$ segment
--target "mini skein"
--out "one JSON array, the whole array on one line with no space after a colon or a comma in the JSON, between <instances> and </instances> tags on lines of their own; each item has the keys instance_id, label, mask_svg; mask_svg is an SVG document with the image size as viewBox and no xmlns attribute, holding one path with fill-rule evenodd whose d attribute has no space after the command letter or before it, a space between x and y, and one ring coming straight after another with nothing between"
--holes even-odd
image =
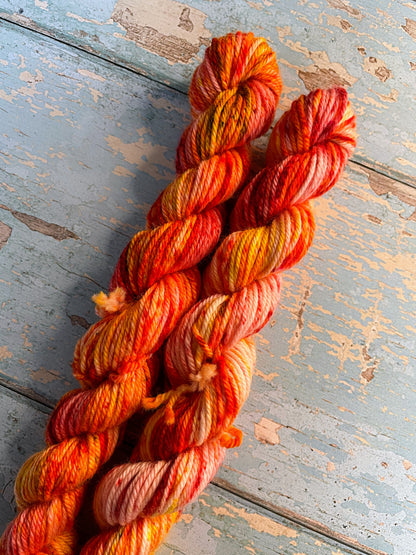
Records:
<instances>
[{"instance_id":1,"label":"mini skein","mask_svg":"<svg viewBox=\"0 0 416 555\"><path fill-rule=\"evenodd\" d=\"M82 551L83 555L123 554L128 553L144 555L154 550L178 513L206 487L222 462L226 448L239 446L243 435L232 424L248 395L255 362L255 350L252 336L266 324L278 304L281 272L293 266L304 256L312 241L315 226L310 200L323 194L335 184L355 146L355 117L344 89L336 88L329 90L317 90L296 100L275 126L268 146L267 165L242 192L231 215L231 232L218 248L204 274L203 283L205 298L188 311L167 341L164 367L173 389L147 402L147 407L157 409L149 418L129 463L116 467L105 476L97 488L94 503L95 514L103 532L91 540Z\"/></svg>"},{"instance_id":2,"label":"mini skein","mask_svg":"<svg viewBox=\"0 0 416 555\"><path fill-rule=\"evenodd\" d=\"M149 396L157 374L154 354L174 328L181 316L197 301L200 291L200 275L196 266L217 244L223 227L224 211L218 206L232 196L246 178L249 164L247 143L265 132L272 122L281 87L280 77L274 54L264 39L237 32L213 41L193 77L189 94L194 119L182 136L177 152L177 177L153 204L147 219L147 229L136 234L123 251L111 280L109 296L101 293L95 297L97 313L103 318L90 328L76 346L73 364L73 373L83 387L68 393L59 402L49 422L46 436L47 448L26 461L16 479L15 492L19 513L0 540L0 553L10 555L49 554L70 554L75 550L74 522L80 508L87 483L113 453L126 420L142 406L143 399ZM159 536L176 516L170 514L160 526ZM137 551L128 549L119 552L128 555Z\"/></svg>"}]
</instances>

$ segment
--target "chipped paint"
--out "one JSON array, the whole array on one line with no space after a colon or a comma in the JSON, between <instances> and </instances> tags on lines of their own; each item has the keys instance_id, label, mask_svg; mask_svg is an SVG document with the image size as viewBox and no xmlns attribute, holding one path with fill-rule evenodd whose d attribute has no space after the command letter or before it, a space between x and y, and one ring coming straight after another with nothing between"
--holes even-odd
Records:
<instances>
[{"instance_id":1,"label":"chipped paint","mask_svg":"<svg viewBox=\"0 0 416 555\"><path fill-rule=\"evenodd\" d=\"M350 3L345 0L327 0L327 3L333 8L345 11L346 12L351 16L356 19L360 20L364 17L362 13L358 9L351 6Z\"/></svg>"},{"instance_id":2,"label":"chipped paint","mask_svg":"<svg viewBox=\"0 0 416 555\"><path fill-rule=\"evenodd\" d=\"M305 285L303 296L300 302L299 308L296 314L296 325L289 343L288 358L289 358L298 353L299 353L300 349L301 340L304 323L303 314L306 306L307 300L311 293L312 281L308 281L310 282Z\"/></svg>"},{"instance_id":3,"label":"chipped paint","mask_svg":"<svg viewBox=\"0 0 416 555\"><path fill-rule=\"evenodd\" d=\"M163 146L155 145L148 143L145 139L141 138L137 141L130 143L124 143L120 138L113 135L108 135L105 139L107 143L115 155L121 154L124 160L131 164L136 166L149 175L156 179L161 179L165 180L174 176L174 172L173 163L166 158L167 148Z\"/></svg>"},{"instance_id":4,"label":"chipped paint","mask_svg":"<svg viewBox=\"0 0 416 555\"><path fill-rule=\"evenodd\" d=\"M117 165L113 170L113 174L118 176L127 177L135 177L135 174L123 166Z\"/></svg>"},{"instance_id":5,"label":"chipped paint","mask_svg":"<svg viewBox=\"0 0 416 555\"><path fill-rule=\"evenodd\" d=\"M276 537L283 536L290 538L298 537L297 531L286 526L280 524L269 518L262 515L248 512L245 508L240 509L234 506L229 503L225 503L223 507L214 508L214 512L216 515L227 516L235 519L237 516L246 520L250 527L259 532L269 534Z\"/></svg>"},{"instance_id":6,"label":"chipped paint","mask_svg":"<svg viewBox=\"0 0 416 555\"><path fill-rule=\"evenodd\" d=\"M275 372L272 372L266 373L255 367L254 371L254 375L259 377L264 380L268 382L272 381L276 378L279 377L279 373Z\"/></svg>"},{"instance_id":7,"label":"chipped paint","mask_svg":"<svg viewBox=\"0 0 416 555\"><path fill-rule=\"evenodd\" d=\"M1 221L0 222L0 250L7 244L8 240L10 237L12 230L12 228L8 226L8 225Z\"/></svg>"},{"instance_id":8,"label":"chipped paint","mask_svg":"<svg viewBox=\"0 0 416 555\"><path fill-rule=\"evenodd\" d=\"M29 229L54 238L59 241L70 238L73 239L80 239L75 233L64 227L53 223L47 222L35 216L14 210L4 205L0 205L0 208L9 212L18 220L27 226Z\"/></svg>"},{"instance_id":9,"label":"chipped paint","mask_svg":"<svg viewBox=\"0 0 416 555\"><path fill-rule=\"evenodd\" d=\"M48 383L56 381L58 377L56 373L47 369L43 367L38 368L40 369L30 371L31 376L34 381L37 382L44 384L48 384Z\"/></svg>"},{"instance_id":10,"label":"chipped paint","mask_svg":"<svg viewBox=\"0 0 416 555\"><path fill-rule=\"evenodd\" d=\"M340 86L347 87L352 85L357 79L348 74L344 68L338 63L331 64L329 60L324 62L322 66L316 64L309 66L303 70L299 70L298 74L307 89L311 91L319 87L328 88L335 86Z\"/></svg>"},{"instance_id":11,"label":"chipped paint","mask_svg":"<svg viewBox=\"0 0 416 555\"><path fill-rule=\"evenodd\" d=\"M103 93L102 93L96 89L89 87L89 89L88 89L92 96L95 103L97 103L99 99L103 97Z\"/></svg>"},{"instance_id":12,"label":"chipped paint","mask_svg":"<svg viewBox=\"0 0 416 555\"><path fill-rule=\"evenodd\" d=\"M10 351L6 345L2 345L4 346L0 346L0 360L4 360L8 358L12 358L13 356L13 355Z\"/></svg>"},{"instance_id":13,"label":"chipped paint","mask_svg":"<svg viewBox=\"0 0 416 555\"><path fill-rule=\"evenodd\" d=\"M393 76L392 71L386 67L386 65L384 61L372 56L370 56L365 58L363 63L364 71L378 78L380 81L385 82Z\"/></svg>"},{"instance_id":14,"label":"chipped paint","mask_svg":"<svg viewBox=\"0 0 416 555\"><path fill-rule=\"evenodd\" d=\"M33 74L26 70L20 73L19 78L23 82L27 83L27 86L22 86L16 91L17 93L27 97L33 98L40 93L37 89L37 85L43 81L44 79L42 72L38 69L36 69L34 74Z\"/></svg>"},{"instance_id":15,"label":"chipped paint","mask_svg":"<svg viewBox=\"0 0 416 555\"><path fill-rule=\"evenodd\" d=\"M329 64L338 63L357 80L352 86L353 105L360 114L360 165L350 164L344 177L326 199L315 203L318 226L314 244L303 262L284 276L281 306L257 342L258 358L253 389L238 422L245 434L243 447L230 453L219 475L228 479L237 495L256 496L265 504L294 511L299 518L312 518L329 527L330 533L348 532L351 540L365 542L364 552L416 553L416 540L409 530L415 517L412 474L415 457L412 439L414 432L414 306L416 294L413 282L416 190L386 176L386 153L408 172L405 182L409 182L415 161L412 104L408 105L412 38L402 28L399 42L394 9L384 8L394 18L386 40L396 42L401 54L383 45L382 16L352 1L341 5L359 9L365 15L361 20L339 7L303 2L304 19L293 13L273 20L287 22L286 37L294 42L280 45L268 9L256 10L255 23L261 31L268 17L268 36L287 64L283 66L286 86L282 106L286 107L305 88L297 73L315 63L308 52L327 51ZM51 404L72 385L69 366L76 341L95 316L89 298L101 281L105 288L118 255L134 229L144 228L144 211L164 184L145 170L173 177L175 148L180 132L189 120L184 96L160 84L163 80L185 91L194 63L169 67L166 59L150 54L130 41L113 37L118 24L110 21L111 7L100 12L100 27L91 20L91 12L81 5L70 9L91 22L66 18L61 36L71 41L70 30L89 32L87 37L76 36L82 47L95 33L102 43L95 44L106 57L152 75L154 82L77 51L76 60L68 47L4 23L6 48L16 44L15 52L1 68L12 82L2 85L6 99L0 105L7 113L2 131L18 146L3 153L2 203L19 211L74 227L83 240L59 243L30 232L7 211L1 218L14 229L3 251L0 282L7 294L7 304L1 308L9 325L1 334L14 356L3 360L1 380L11 382L28 395L42 395ZM183 526L170 548L186 554L194 549L193 536L207 541L206 553L246 552L247 548L293 553L293 545L252 529L244 518L213 515L211 497L207 496ZM255 438L255 427L263 418L284 428L273 432L283 440L279 446ZM363 71L364 60L372 56L383 61L392 74L386 81ZM226 0L200 8L209 14L205 24L213 34L218 27L215 16L231 4ZM55 382L31 382L30 369L58 368ZM314 553L317 549L296 537L297 552ZM286 356L295 328L300 339L290 358ZM193 15L186 12L178 23L185 34ZM36 96L21 95L17 90L35 84ZM80 67L105 78L105 82L77 72ZM327 24L325 10L337 18L340 27ZM307 284L311 288L303 312L299 313ZM374 363L378 364L372 380L363 383L361 374L370 377ZM105 137L118 137L112 148ZM319 553L335 551L324 544ZM276 2L270 10L286 9ZM44 79L35 83L38 69ZM382 173L369 170L364 165L372 165ZM217 506L223 506L224 498L216 499ZM399 117L408 108L409 118ZM129 150L139 138L143 142Z\"/></svg>"},{"instance_id":16,"label":"chipped paint","mask_svg":"<svg viewBox=\"0 0 416 555\"><path fill-rule=\"evenodd\" d=\"M83 317L78 315L68 315L72 325L75 326L77 325L85 329L89 328L91 324Z\"/></svg>"},{"instance_id":17,"label":"chipped paint","mask_svg":"<svg viewBox=\"0 0 416 555\"><path fill-rule=\"evenodd\" d=\"M254 434L257 440L262 443L266 443L272 445L278 445L280 442L280 438L278 432L284 425L275 422L266 418L262 417L259 423L254 423Z\"/></svg>"},{"instance_id":18,"label":"chipped paint","mask_svg":"<svg viewBox=\"0 0 416 555\"><path fill-rule=\"evenodd\" d=\"M158 9L154 10L154 0L141 0L139 11L135 0L117 0L112 15L112 20L119 24L126 32L125 38L133 41L140 46L167 59L171 63L189 63L198 52L201 45L208 43L211 33L205 26L206 14L194 8L173 0L159 0Z\"/></svg>"},{"instance_id":19,"label":"chipped paint","mask_svg":"<svg viewBox=\"0 0 416 555\"><path fill-rule=\"evenodd\" d=\"M355 111L361 116L360 137L356 158L374 166L378 161L381 172L409 184L415 181L416 161L404 142L412 137L416 109L409 88L416 62L414 58L415 13L411 3L400 1L400 10L394 9L394 5L381 5L373 0L364 6L356 0L319 0L315 2L295 0L291 3L257 0L239 5L235 22L245 30L254 28L266 37L278 54L280 63L285 66L285 86L291 91L342 84L352 89ZM17 14L11 5L3 8L2 18L67 42L128 67L157 81L187 91L191 73L201 56L201 48L211 36L225 31L224 23L235 10L236 0L225 0L197 5L169 0L157 4L162 7L155 11L151 0L138 4L133 0L122 0L116 5L97 6L68 0L62 6L52 0L52 8L42 9L33 3L25 7L24 14ZM270 22L284 22L285 37L293 42L285 42ZM289 92L281 105L282 110L293 100L297 93ZM14 101L10 91L2 91L0 95ZM315 61L316 53L326 54L327 59ZM410 118L400 118L404 105ZM387 125L390 121L401 122L400 128ZM361 54L362 60L356 58L357 48ZM181 51L184 58L178 61Z\"/></svg>"},{"instance_id":20,"label":"chipped paint","mask_svg":"<svg viewBox=\"0 0 416 555\"><path fill-rule=\"evenodd\" d=\"M347 72L344 66L338 62L331 62L326 51L312 51L307 47L302 45L300 41L295 41L289 38L292 35L287 26L282 28L276 27L280 41L294 52L301 53L308 59L312 60L315 63L306 67L297 67L299 76L308 90L313 90L319 87L343 86L347 87L352 86L358 79Z\"/></svg>"},{"instance_id":21,"label":"chipped paint","mask_svg":"<svg viewBox=\"0 0 416 555\"><path fill-rule=\"evenodd\" d=\"M183 109L179 106L173 104L165 98L161 97L157 98L149 94L147 97L149 101L154 108L158 110L163 110L169 112L173 110L188 117L188 111Z\"/></svg>"},{"instance_id":22,"label":"chipped paint","mask_svg":"<svg viewBox=\"0 0 416 555\"><path fill-rule=\"evenodd\" d=\"M36 6L44 10L47 10L48 8L48 1L46 0L35 0L35 6Z\"/></svg>"},{"instance_id":23,"label":"chipped paint","mask_svg":"<svg viewBox=\"0 0 416 555\"><path fill-rule=\"evenodd\" d=\"M103 76L99 75L96 73L86 69L78 69L77 72L78 73L81 75L100 82L105 82L105 78Z\"/></svg>"},{"instance_id":24,"label":"chipped paint","mask_svg":"<svg viewBox=\"0 0 416 555\"><path fill-rule=\"evenodd\" d=\"M67 13L66 11L66 16L75 20L80 23L88 23L96 25L103 25L103 22L95 19L87 18L83 17L79 15L68 11Z\"/></svg>"},{"instance_id":25,"label":"chipped paint","mask_svg":"<svg viewBox=\"0 0 416 555\"><path fill-rule=\"evenodd\" d=\"M408 18L405 19L406 23L405 25L402 25L402 29L409 35L414 39L416 40L416 21Z\"/></svg>"},{"instance_id":26,"label":"chipped paint","mask_svg":"<svg viewBox=\"0 0 416 555\"><path fill-rule=\"evenodd\" d=\"M182 513L181 517L179 518L182 520L187 524L189 524L191 523L193 519L193 515L192 514L188 514Z\"/></svg>"},{"instance_id":27,"label":"chipped paint","mask_svg":"<svg viewBox=\"0 0 416 555\"><path fill-rule=\"evenodd\" d=\"M370 90L384 102L397 102L397 100L399 96L399 91L395 89L392 89L389 94L386 95L370 89ZM406 147L407 146L405 142L403 143ZM382 80L384 79L379 79Z\"/></svg>"}]
</instances>

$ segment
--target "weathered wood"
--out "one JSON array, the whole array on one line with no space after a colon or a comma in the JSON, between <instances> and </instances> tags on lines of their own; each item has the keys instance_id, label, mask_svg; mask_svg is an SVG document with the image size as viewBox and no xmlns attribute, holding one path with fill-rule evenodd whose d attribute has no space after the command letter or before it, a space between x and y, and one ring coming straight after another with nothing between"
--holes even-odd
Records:
<instances>
[{"instance_id":1,"label":"weathered wood","mask_svg":"<svg viewBox=\"0 0 416 555\"><path fill-rule=\"evenodd\" d=\"M0 16L82 48L186 92L193 71L200 60L205 46L212 37L238 30L251 31L266 37L277 53L284 80L283 109L300 93L321 86L342 85L348 88L359 118L360 141L354 158L386 174L412 184L416 184L416 144L414 122L416 118L414 95L416 74L416 4L408 0L388 1L371 0L364 3L357 0L317 0L313 3L302 0L287 0L280 2L265 0L223 0L219 1L195 0L158 0L156 9L154 0L119 0L79 2L75 0L48 0L15 3L10 0L0 0Z\"/></svg>"},{"instance_id":2,"label":"weathered wood","mask_svg":"<svg viewBox=\"0 0 416 555\"><path fill-rule=\"evenodd\" d=\"M159 551L160 555L165 555L197 553L203 555L231 553L236 555L245 552L260 554L285 553L309 554L317 550L324 555L342 555L360 553L352 549L343 547L330 540L306 530L299 526L268 511L241 500L215 486L209 486L197 502L191 505L176 525ZM8 391L0 386L0 434L2 445L0 452L0 535L14 515L13 485L17 471L28 457L43 447L43 438L47 416L36 403Z\"/></svg>"},{"instance_id":3,"label":"weathered wood","mask_svg":"<svg viewBox=\"0 0 416 555\"><path fill-rule=\"evenodd\" d=\"M246 435L242 448L230 453L218 477L243 495L276 511L289 510L376 550L399 554L416 552L414 480L415 449L414 319L416 299L415 196L412 188L351 163L341 183L325 198L316 203L318 230L311 254L285 276L280 310L258 339L259 355L252 393L238 422ZM1 134L1 199L2 241L0 273L2 292L1 379L12 387L51 404L76 383L69 370L75 342L95 318L89 297L107 285L118 255L133 232L143 227L146 209L174 174L175 146L189 118L187 97L123 69L17 27L3 23L1 36L2 90L0 94Z\"/></svg>"}]
</instances>

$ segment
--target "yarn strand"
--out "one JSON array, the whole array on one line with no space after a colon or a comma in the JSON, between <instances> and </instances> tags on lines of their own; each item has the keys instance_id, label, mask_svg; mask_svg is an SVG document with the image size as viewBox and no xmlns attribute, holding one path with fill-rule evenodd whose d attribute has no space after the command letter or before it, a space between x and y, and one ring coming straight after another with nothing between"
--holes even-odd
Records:
<instances>
[{"instance_id":1,"label":"yarn strand","mask_svg":"<svg viewBox=\"0 0 416 555\"><path fill-rule=\"evenodd\" d=\"M200 290L200 275L196 265L211 252L219 240L224 220L224 210L219 206L237 191L247 176L249 162L247 143L267 130L272 122L281 87L281 81L275 57L265 40L249 34L237 33L213 40L193 78L189 94L193 120L182 136L177 153L177 177L159 197L150 210L147 221L147 229L136 234L128 244L121 255L111 281L109 294L99 293L95 298L97 312L102 319L91 327L76 345L72 371L83 387L64 395L49 420L46 437L47 448L25 462L16 480L15 492L19 513L1 538L0 553L9 555L52 554L66 555L75 552L74 524L88 482L114 452L124 424L130 416L142 407L143 400L150 395L157 375L156 357L152 356L161 346L184 313L197 301ZM139 535L134 525L117 533L125 547L124 554L141 552L137 545L151 546L178 516L162 515L156 531L143 526ZM113 553L114 538L109 538L103 553Z\"/></svg>"},{"instance_id":2,"label":"yarn strand","mask_svg":"<svg viewBox=\"0 0 416 555\"><path fill-rule=\"evenodd\" d=\"M222 462L226 449L241 445L242 433L232 425L248 395L255 362L255 350L252 336L264 326L278 305L281 273L295 264L305 255L312 241L315 225L310 200L323 194L335 184L355 146L355 117L344 89L337 88L325 91L318 90L297 100L274 128L268 146L267 165L242 192L231 215L231 232L218 247L204 274L203 285L205 297L186 313L167 341L165 352L165 368L172 390L148 403L148 408L156 409L148 418L129 463L113 468L102 480L97 488L94 501L95 515L104 532L91 540L81 554L110 553L105 547L111 538L112 554L125 554L124 530L129 538L133 529L141 541L131 553L145 554L154 550L161 537L173 520L169 520L200 494L213 477ZM147 543L149 535L155 540Z\"/></svg>"}]
</instances>

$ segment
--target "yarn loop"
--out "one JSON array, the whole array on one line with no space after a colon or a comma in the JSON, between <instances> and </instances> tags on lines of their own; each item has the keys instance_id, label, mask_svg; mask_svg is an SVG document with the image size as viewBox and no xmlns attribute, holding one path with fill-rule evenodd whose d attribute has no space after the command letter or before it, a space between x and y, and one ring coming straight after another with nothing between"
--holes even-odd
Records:
<instances>
[{"instance_id":1,"label":"yarn loop","mask_svg":"<svg viewBox=\"0 0 416 555\"><path fill-rule=\"evenodd\" d=\"M104 477L97 488L94 505L95 514L102 527L113 525L113 538L127 527L149 522L150 515L168 519L171 510L179 511L197 496L210 481L223 460L225 448L233 448L241 443L242 433L232 425L248 395L256 357L252 336L266 324L278 304L281 273L301 260L311 244L315 226L310 200L323 194L335 184L355 146L355 118L344 89L336 88L325 91L318 90L298 99L276 125L269 140L267 166L246 187L240 195L231 215L231 232L218 247L203 275L204 298L186 313L167 341L164 360L166 373L172 387L153 404L155 411L148 417L131 458L131 463L114 469ZM127 516L127 508L123 510L126 486L130 488L132 471L137 484L152 484L152 488L132 487L129 491L129 506L136 509ZM156 478L167 464L172 471L167 482ZM98 535L81 553L92 554L92 546L102 545ZM203 380L203 388L191 389L199 376L208 374L209 380ZM178 492L174 504L164 502L171 494L173 483ZM179 465L185 456L190 463L186 473L179 471ZM115 553L123 553L123 543L115 540ZM198 477L197 484L189 480L189 472ZM154 521L155 537L159 538L158 522ZM198 456L204 454L204 467Z\"/></svg>"},{"instance_id":2,"label":"yarn loop","mask_svg":"<svg viewBox=\"0 0 416 555\"><path fill-rule=\"evenodd\" d=\"M183 315L199 298L201 282L197 264L213 250L219 240L224 222L224 211L221 205L241 187L248 173L249 160L247 143L267 130L272 121L281 88L279 72L274 55L265 41L250 34L236 33L213 41L193 79L190 90L193 120L182 136L177 152L177 177L158 198L149 212L147 229L136 234L122 252L111 280L109 294L98 293L94 298L100 321L92 325L76 345L72 371L83 387L65 395L58 404L49 421L46 437L48 447L28 460L23 466L16 481L16 496L20 513L7 529L0 542L0 552L9 555L26 555L38 553L70 554L74 552L74 524L88 482L111 456L121 436L123 424L143 406L143 401L150 396L158 374L157 352ZM98 542L92 540L90 553L147 553L155 548L178 515L169 511L176 506L173 499L163 502L160 516L126 524L122 531L108 531ZM213 464L208 468L205 457L221 458L222 448L214 444L186 455L201 466L201 476L212 475ZM192 483L197 490L202 479L196 477ZM166 416L168 422L173 421L168 409Z\"/></svg>"}]
</instances>

